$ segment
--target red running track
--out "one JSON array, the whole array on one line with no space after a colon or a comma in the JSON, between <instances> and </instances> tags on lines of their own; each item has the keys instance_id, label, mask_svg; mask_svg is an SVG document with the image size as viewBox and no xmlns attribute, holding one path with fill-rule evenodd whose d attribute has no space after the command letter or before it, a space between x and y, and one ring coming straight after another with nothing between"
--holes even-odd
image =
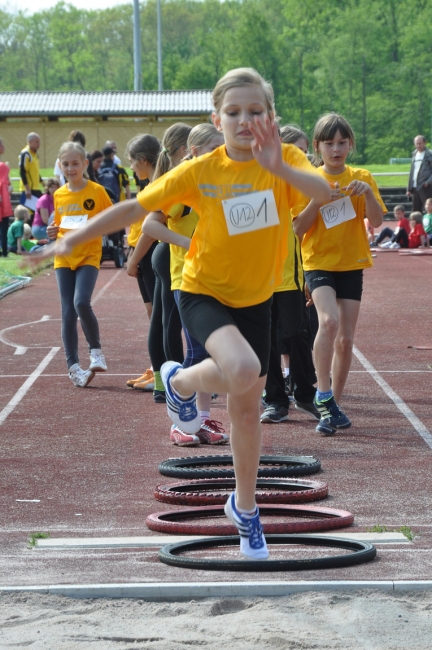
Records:
<instances>
[{"instance_id":1,"label":"red running track","mask_svg":"<svg viewBox=\"0 0 432 650\"><path fill-rule=\"evenodd\" d=\"M0 303L0 415L1 453L0 492L2 519L0 535L0 585L17 585L98 583L256 580L255 574L225 574L177 569L157 562L157 549L120 549L73 551L28 550L26 540L35 531L49 532L52 537L108 537L153 535L145 526L145 517L159 508L152 494L156 485L165 481L157 472L157 464L170 456L181 457L187 452L169 443L169 424L164 405L154 404L151 394L126 389L125 380L149 366L146 348L147 317L135 282L123 271L104 263L97 283L95 311L100 321L103 347L110 367L107 374L97 376L87 390L75 389L68 378L60 339L60 308L52 269L33 280L28 287L4 298ZM416 535L413 544L380 546L375 562L343 569L296 573L295 580L429 580L432 567L432 516L431 511L432 433L431 383L432 352L407 347L431 345L432 297L432 257L377 253L374 268L366 272L364 298L356 338L359 359L355 356L342 404L353 422L352 428L327 439L315 433L315 421L293 410L287 423L264 426L263 454L312 455L320 458L323 470L315 477L330 484L327 506L352 511L356 522L348 531L364 531L378 524L393 529L408 525ZM212 416L229 428L223 395L214 406ZM202 446L186 454L214 454L214 448ZM83 336L79 337L82 360L87 360ZM292 575L283 573L278 579L291 581ZM274 580L276 576L263 574L259 579Z\"/></svg>"}]
</instances>

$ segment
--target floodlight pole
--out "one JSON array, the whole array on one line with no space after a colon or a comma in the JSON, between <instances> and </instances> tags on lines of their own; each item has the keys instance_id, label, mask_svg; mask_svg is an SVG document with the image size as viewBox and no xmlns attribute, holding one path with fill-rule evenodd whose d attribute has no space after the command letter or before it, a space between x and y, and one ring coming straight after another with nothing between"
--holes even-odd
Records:
<instances>
[{"instance_id":1,"label":"floodlight pole","mask_svg":"<svg viewBox=\"0 0 432 650\"><path fill-rule=\"evenodd\" d=\"M158 67L158 90L161 91L163 90L162 61L162 32L161 9L161 0L158 0L157 5L157 45Z\"/></svg>"},{"instance_id":2,"label":"floodlight pole","mask_svg":"<svg viewBox=\"0 0 432 650\"><path fill-rule=\"evenodd\" d=\"M141 62L140 23L139 0L133 0L134 4L133 19L134 47L134 91L139 91L142 89L141 82Z\"/></svg>"}]
</instances>

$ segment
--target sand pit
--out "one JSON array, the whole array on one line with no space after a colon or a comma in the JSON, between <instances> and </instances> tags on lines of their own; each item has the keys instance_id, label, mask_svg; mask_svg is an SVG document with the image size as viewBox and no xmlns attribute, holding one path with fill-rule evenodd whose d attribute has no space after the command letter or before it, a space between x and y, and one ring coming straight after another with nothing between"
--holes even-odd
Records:
<instances>
[{"instance_id":1,"label":"sand pit","mask_svg":"<svg viewBox=\"0 0 432 650\"><path fill-rule=\"evenodd\" d=\"M366 649L371 650L430 650L432 634L432 591L400 592L382 592L365 590L353 592L312 592L276 598L225 599L173 602L149 602L137 599L96 599L76 600L65 597L22 592L0 594L0 645L2 649L21 647L62 650L89 648L96 650L123 649L131 648L144 650L183 650L187 648L254 650Z\"/></svg>"}]
</instances>

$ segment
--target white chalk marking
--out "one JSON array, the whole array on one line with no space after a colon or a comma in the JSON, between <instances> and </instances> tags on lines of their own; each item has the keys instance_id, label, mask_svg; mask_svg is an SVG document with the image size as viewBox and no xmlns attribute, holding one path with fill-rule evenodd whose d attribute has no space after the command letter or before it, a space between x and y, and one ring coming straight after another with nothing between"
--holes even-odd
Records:
<instances>
[{"instance_id":1,"label":"white chalk marking","mask_svg":"<svg viewBox=\"0 0 432 650\"><path fill-rule=\"evenodd\" d=\"M50 320L50 316L45 314L42 318L36 321L32 321L12 326L4 329L0 331L0 341L6 345L15 348L14 355L22 355L27 351L28 347L18 345L9 340L6 334L6 332L30 325Z\"/></svg>"},{"instance_id":2,"label":"white chalk marking","mask_svg":"<svg viewBox=\"0 0 432 650\"><path fill-rule=\"evenodd\" d=\"M18 390L7 405L0 413L0 426L5 421L8 416L22 400L33 384L42 373L60 349L60 347L53 347L23 384Z\"/></svg>"},{"instance_id":3,"label":"white chalk marking","mask_svg":"<svg viewBox=\"0 0 432 650\"><path fill-rule=\"evenodd\" d=\"M359 350L356 346L353 346L353 352L359 361L385 393L394 403L397 407L408 420L417 432L432 450L432 435L421 421L413 412L402 399L381 376L379 373Z\"/></svg>"}]
</instances>

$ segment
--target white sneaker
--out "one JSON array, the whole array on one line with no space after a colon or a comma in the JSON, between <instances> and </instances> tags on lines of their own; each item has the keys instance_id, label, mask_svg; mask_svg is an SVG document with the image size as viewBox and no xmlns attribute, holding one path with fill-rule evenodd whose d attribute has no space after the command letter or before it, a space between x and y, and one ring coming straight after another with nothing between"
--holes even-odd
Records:
<instances>
[{"instance_id":1,"label":"white sneaker","mask_svg":"<svg viewBox=\"0 0 432 650\"><path fill-rule=\"evenodd\" d=\"M268 560L269 554L259 517L259 511L257 507L255 514L251 515L247 515L239 513L236 507L235 500L235 491L229 497L224 506L224 511L229 520L237 527L240 537L240 550L241 554L249 559L258 560Z\"/></svg>"},{"instance_id":2,"label":"white sneaker","mask_svg":"<svg viewBox=\"0 0 432 650\"><path fill-rule=\"evenodd\" d=\"M106 361L101 349L91 349L90 354L90 363L89 370L95 372L103 372L107 371L107 366Z\"/></svg>"},{"instance_id":3,"label":"white sneaker","mask_svg":"<svg viewBox=\"0 0 432 650\"><path fill-rule=\"evenodd\" d=\"M201 419L196 406L196 393L187 398L182 398L171 388L171 380L178 370L182 368L182 365L173 361L168 361L162 364L160 371L162 380L165 387L166 405L168 414L172 421L176 425L186 433L194 435L200 431L201 427Z\"/></svg>"},{"instance_id":4,"label":"white sneaker","mask_svg":"<svg viewBox=\"0 0 432 650\"><path fill-rule=\"evenodd\" d=\"M86 387L91 382L95 375L95 373L90 370L84 371L78 364L74 364L69 370L69 377L73 383L75 387Z\"/></svg>"},{"instance_id":5,"label":"white sneaker","mask_svg":"<svg viewBox=\"0 0 432 650\"><path fill-rule=\"evenodd\" d=\"M384 243L379 245L382 248L390 248L390 247L392 244L391 240L388 241Z\"/></svg>"},{"instance_id":6,"label":"white sneaker","mask_svg":"<svg viewBox=\"0 0 432 650\"><path fill-rule=\"evenodd\" d=\"M389 247L391 249L399 249L400 247L400 246L397 242L393 242Z\"/></svg>"}]
</instances>

